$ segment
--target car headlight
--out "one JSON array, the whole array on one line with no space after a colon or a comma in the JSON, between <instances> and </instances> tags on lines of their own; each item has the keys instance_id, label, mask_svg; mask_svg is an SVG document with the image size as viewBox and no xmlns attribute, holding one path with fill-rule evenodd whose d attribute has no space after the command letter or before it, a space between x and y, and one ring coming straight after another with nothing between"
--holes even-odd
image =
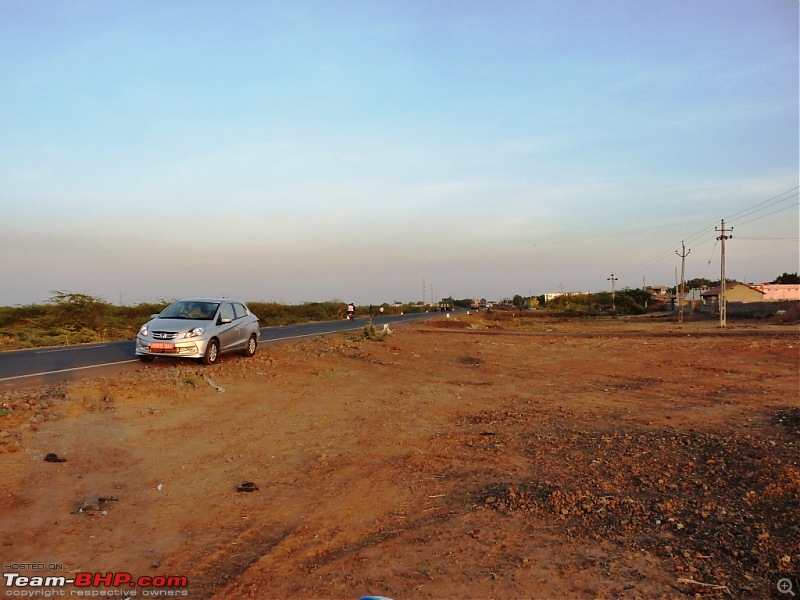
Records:
<instances>
[{"instance_id":1,"label":"car headlight","mask_svg":"<svg viewBox=\"0 0 800 600\"><path fill-rule=\"evenodd\" d=\"M148 332L147 323L140 328L139 334L143 336L147 336Z\"/></svg>"},{"instance_id":2,"label":"car headlight","mask_svg":"<svg viewBox=\"0 0 800 600\"><path fill-rule=\"evenodd\" d=\"M187 332L184 336L186 338L190 338L199 336L203 334L205 329L201 327L197 327Z\"/></svg>"}]
</instances>

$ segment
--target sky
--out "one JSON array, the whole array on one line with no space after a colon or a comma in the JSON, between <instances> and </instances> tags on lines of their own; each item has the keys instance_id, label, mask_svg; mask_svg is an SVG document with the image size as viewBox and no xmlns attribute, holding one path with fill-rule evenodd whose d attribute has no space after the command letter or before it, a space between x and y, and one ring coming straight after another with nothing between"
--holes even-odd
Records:
<instances>
[{"instance_id":1,"label":"sky","mask_svg":"<svg viewBox=\"0 0 800 600\"><path fill-rule=\"evenodd\" d=\"M719 279L722 219L733 237L725 241L727 277L757 284L799 269L799 5L797 0L409 0L397 1L83 0L0 0L0 306L41 303L58 291L87 293L113 303L132 304L200 295L292 303L337 300L366 303L536 295L561 291L600 291L645 285L674 285L686 246L685 278Z\"/></svg>"}]
</instances>

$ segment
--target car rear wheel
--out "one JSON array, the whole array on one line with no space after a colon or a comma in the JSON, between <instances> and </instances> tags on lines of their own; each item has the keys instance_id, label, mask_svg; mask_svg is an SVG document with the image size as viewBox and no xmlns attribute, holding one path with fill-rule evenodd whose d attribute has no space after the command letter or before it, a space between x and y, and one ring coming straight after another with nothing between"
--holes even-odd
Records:
<instances>
[{"instance_id":1,"label":"car rear wheel","mask_svg":"<svg viewBox=\"0 0 800 600\"><path fill-rule=\"evenodd\" d=\"M203 364L208 365L214 364L218 361L219 357L219 343L217 339L213 339L208 342L205 353L202 359Z\"/></svg>"},{"instance_id":2,"label":"car rear wheel","mask_svg":"<svg viewBox=\"0 0 800 600\"><path fill-rule=\"evenodd\" d=\"M256 335L252 334L249 339L246 348L241 352L247 357L251 357L255 354L257 347L258 340Z\"/></svg>"}]
</instances>

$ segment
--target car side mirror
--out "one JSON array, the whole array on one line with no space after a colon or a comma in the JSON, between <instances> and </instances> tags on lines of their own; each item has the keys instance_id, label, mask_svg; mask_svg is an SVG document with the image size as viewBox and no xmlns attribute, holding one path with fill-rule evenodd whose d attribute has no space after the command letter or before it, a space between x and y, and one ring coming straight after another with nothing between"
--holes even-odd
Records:
<instances>
[{"instance_id":1,"label":"car side mirror","mask_svg":"<svg viewBox=\"0 0 800 600\"><path fill-rule=\"evenodd\" d=\"M154 313L151 315L151 319L154 319L159 317L160 313Z\"/></svg>"},{"instance_id":2,"label":"car side mirror","mask_svg":"<svg viewBox=\"0 0 800 600\"><path fill-rule=\"evenodd\" d=\"M220 316L217 324L220 325L230 323L232 320L229 318L224 318Z\"/></svg>"}]
</instances>

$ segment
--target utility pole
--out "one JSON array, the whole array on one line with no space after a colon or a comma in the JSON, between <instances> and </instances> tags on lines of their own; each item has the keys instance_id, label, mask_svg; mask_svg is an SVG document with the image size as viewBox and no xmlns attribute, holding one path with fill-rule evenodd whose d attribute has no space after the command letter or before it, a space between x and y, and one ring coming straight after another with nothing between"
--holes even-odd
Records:
<instances>
[{"instance_id":1,"label":"utility pole","mask_svg":"<svg viewBox=\"0 0 800 600\"><path fill-rule=\"evenodd\" d=\"M726 287L725 262L725 240L732 238L732 235L726 235L726 231L731 232L733 228L726 230L724 219L722 219L720 228L715 228L715 231L720 231L720 236L717 237L717 240L721 241L721 264L720 287L719 301L720 319L720 326L724 328L726 325L726 301L725 297Z\"/></svg>"},{"instance_id":2,"label":"utility pole","mask_svg":"<svg viewBox=\"0 0 800 600\"><path fill-rule=\"evenodd\" d=\"M610 277L606 279L610 281L611 281L612 297L612 311L615 312L615 283L618 279L619 278L615 278L613 272Z\"/></svg>"},{"instance_id":3,"label":"utility pole","mask_svg":"<svg viewBox=\"0 0 800 600\"><path fill-rule=\"evenodd\" d=\"M646 294L647 289L646 284L646 279L644 275L642 278L642 284L643 282L642 288L643 294ZM646 309L648 305L648 304L647 300L644 300L644 308Z\"/></svg>"},{"instance_id":4,"label":"utility pole","mask_svg":"<svg viewBox=\"0 0 800 600\"><path fill-rule=\"evenodd\" d=\"M681 253L675 252L676 254L682 258L681 269L680 288L680 292L678 300L679 310L679 322L683 322L685 295L685 288L684 284L685 278L685 259L692 250L686 250L683 240L682 243L682 249Z\"/></svg>"},{"instance_id":5,"label":"utility pole","mask_svg":"<svg viewBox=\"0 0 800 600\"><path fill-rule=\"evenodd\" d=\"M677 265L675 265L674 270L675 292L672 297L672 310L674 313L676 306L676 302L678 295L679 291L679 287L678 274Z\"/></svg>"}]
</instances>

